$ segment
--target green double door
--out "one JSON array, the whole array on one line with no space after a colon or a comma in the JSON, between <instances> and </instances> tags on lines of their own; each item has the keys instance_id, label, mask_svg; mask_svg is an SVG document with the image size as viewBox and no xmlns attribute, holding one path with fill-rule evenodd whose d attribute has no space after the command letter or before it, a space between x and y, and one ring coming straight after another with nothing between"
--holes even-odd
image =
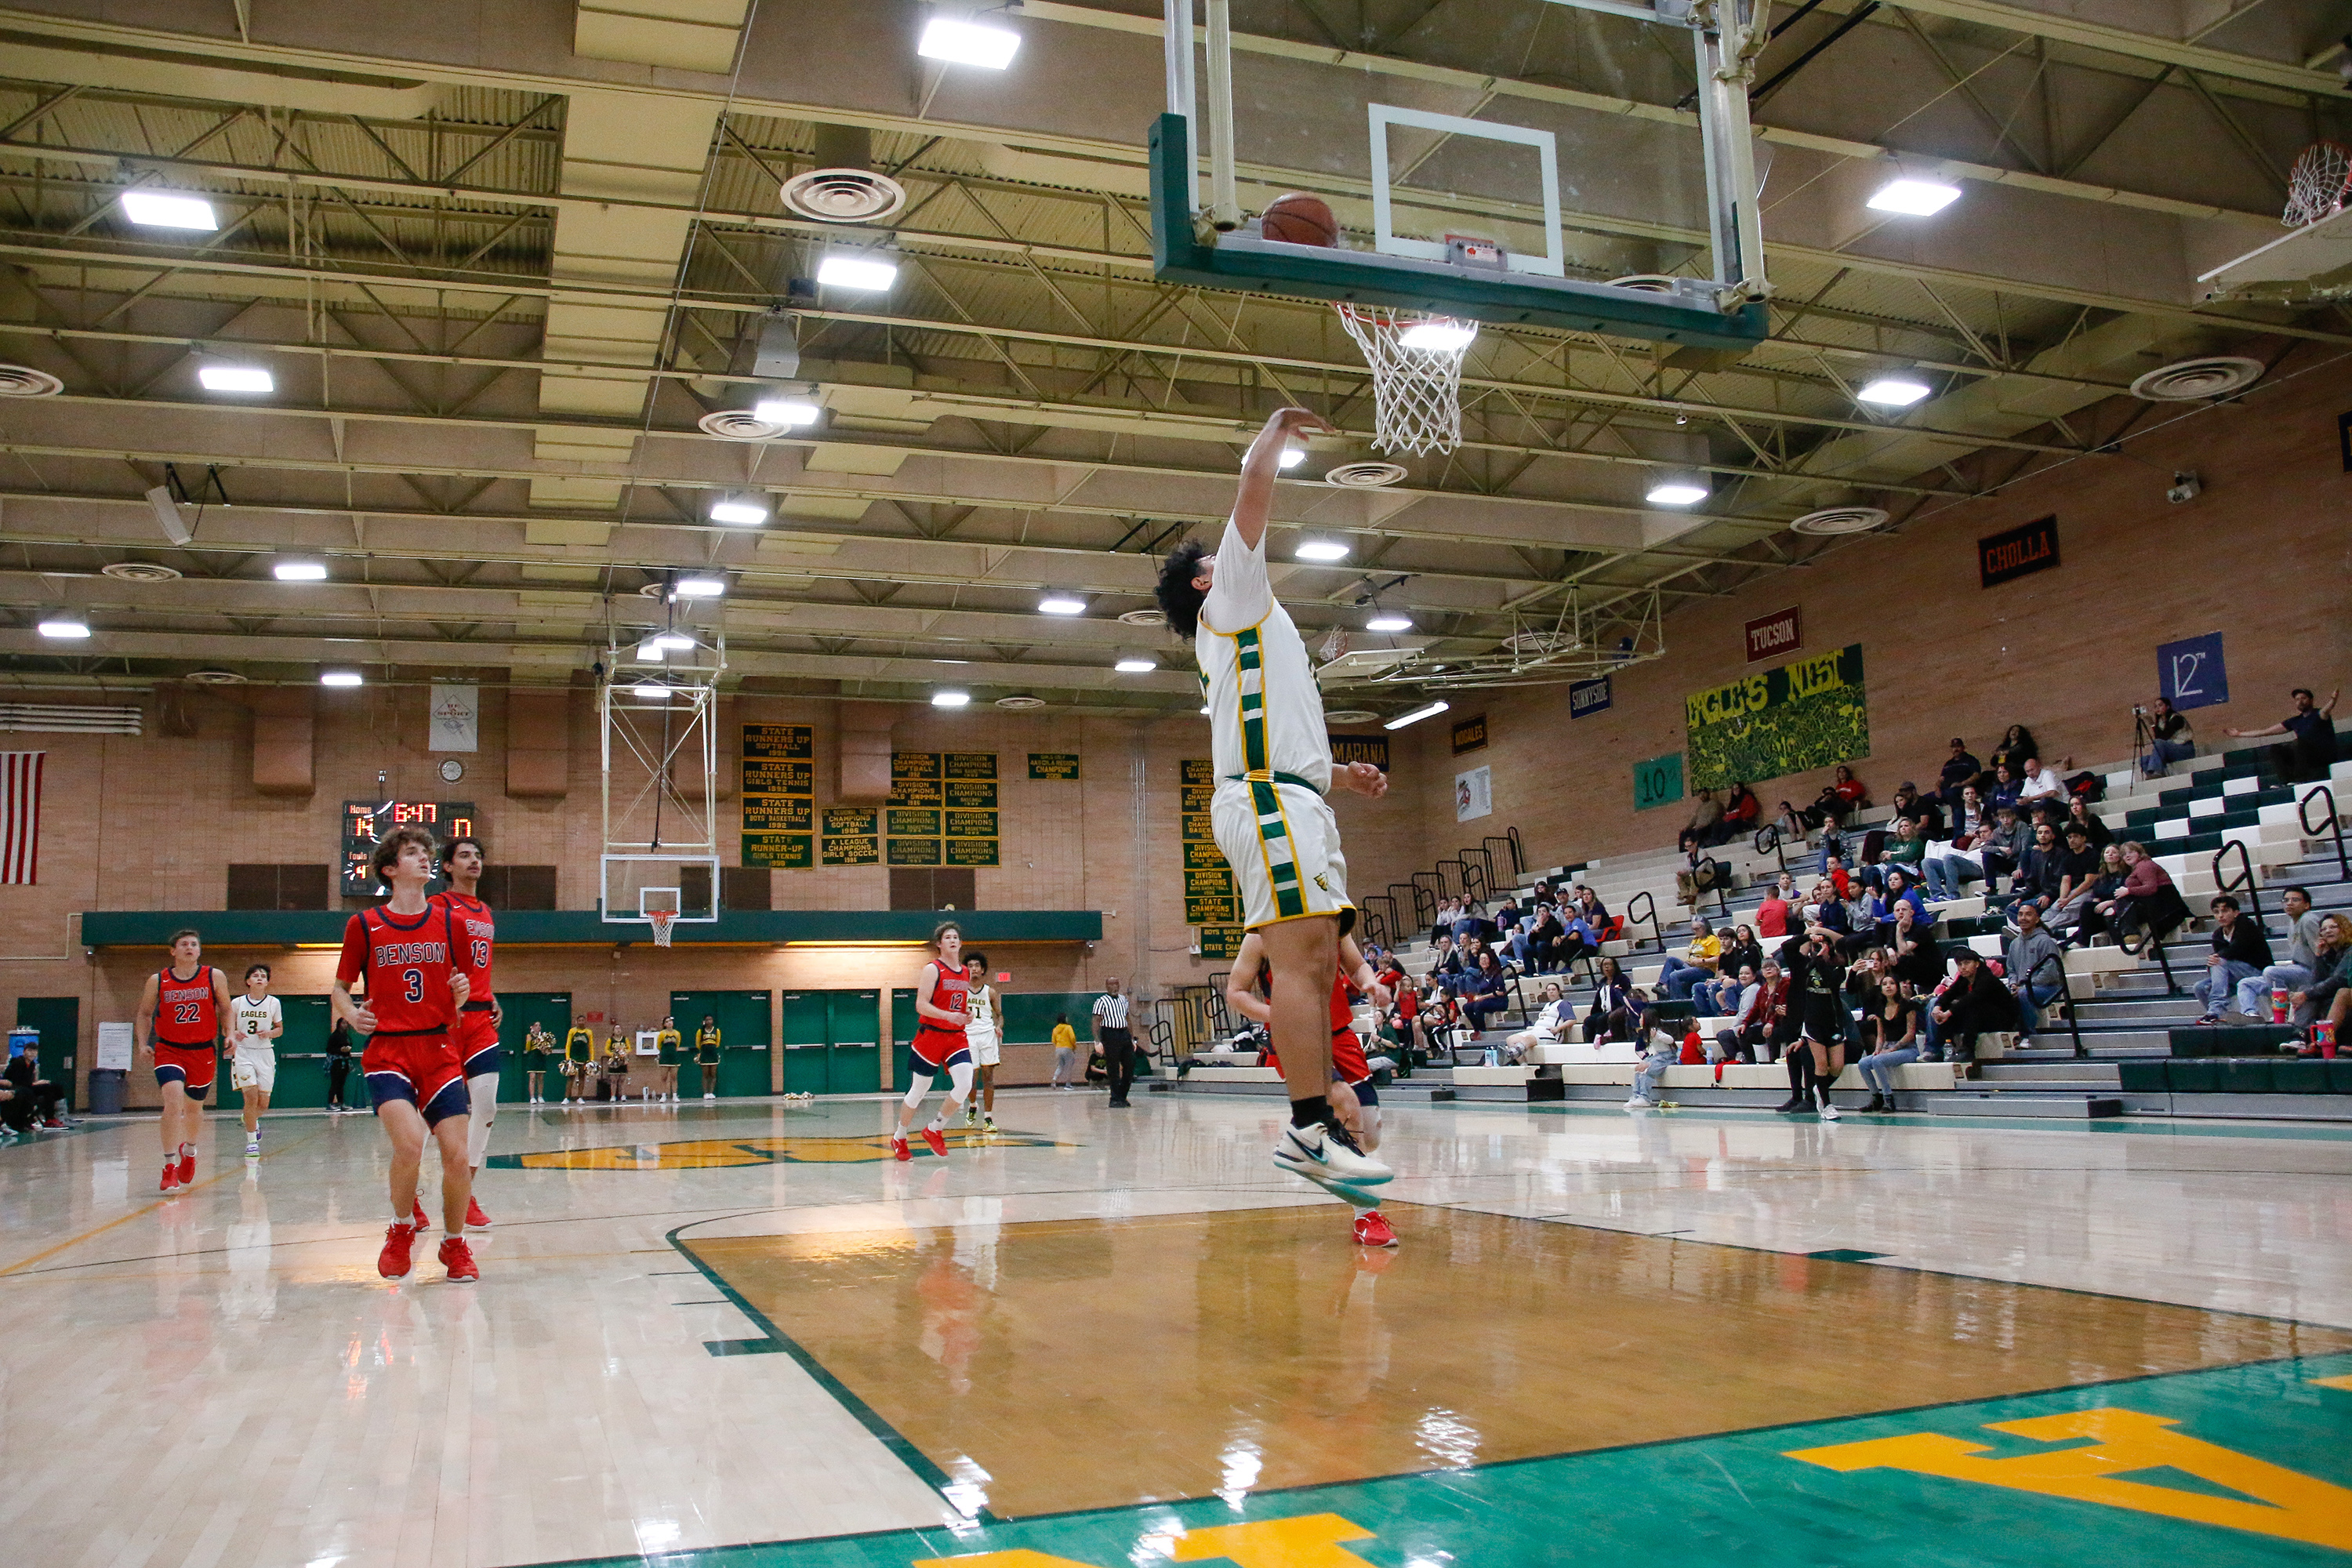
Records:
<instances>
[{"instance_id":1,"label":"green double door","mask_svg":"<svg viewBox=\"0 0 2352 1568\"><path fill-rule=\"evenodd\" d=\"M553 1042L544 1071L556 1081L551 1090L543 1082L542 1094L551 1099L562 1099L563 1081L552 1064L561 1061L562 1042L571 1024L572 1000L570 993L501 993L498 998L502 1015L499 1030L501 1062L499 1096L500 1102L526 1102L529 1097L528 1067L524 1058L524 1042L533 1023L542 1026Z\"/></svg>"},{"instance_id":2,"label":"green double door","mask_svg":"<svg viewBox=\"0 0 2352 1568\"><path fill-rule=\"evenodd\" d=\"M283 1031L276 1044L276 1080L268 1103L271 1109L315 1109L327 1105L327 1044L332 1020L330 999L323 995L279 995ZM244 1095L234 1085L234 1043L233 1038L220 1055L216 1081L218 1109L240 1112L244 1108ZM363 1103L365 1091L354 1059L346 1092Z\"/></svg>"},{"instance_id":3,"label":"green double door","mask_svg":"<svg viewBox=\"0 0 2352 1568\"><path fill-rule=\"evenodd\" d=\"M878 989L785 991L781 1001L784 1092L819 1094L875 1093L880 1089L880 1008Z\"/></svg>"},{"instance_id":4,"label":"green double door","mask_svg":"<svg viewBox=\"0 0 2352 1568\"><path fill-rule=\"evenodd\" d=\"M695 1035L705 1016L712 1017L719 1027L721 1046L717 1093L729 1097L761 1097L772 1093L771 1008L772 994L767 991L672 992L669 1012L677 1020L688 1062L693 1058ZM689 1091L695 1081L691 1068L680 1068L681 1095Z\"/></svg>"}]
</instances>

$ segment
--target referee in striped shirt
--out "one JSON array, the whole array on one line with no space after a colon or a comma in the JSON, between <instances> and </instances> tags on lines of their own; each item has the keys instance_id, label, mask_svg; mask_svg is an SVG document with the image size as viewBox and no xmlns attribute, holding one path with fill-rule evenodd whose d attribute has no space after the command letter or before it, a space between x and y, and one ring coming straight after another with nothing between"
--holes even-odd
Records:
<instances>
[{"instance_id":1,"label":"referee in striped shirt","mask_svg":"<svg viewBox=\"0 0 2352 1568\"><path fill-rule=\"evenodd\" d=\"M1106 991L1093 1005L1092 1018L1097 1040L1104 1054L1110 1091L1109 1107L1119 1108L1129 1106L1129 1090L1134 1076L1134 1048L1129 1024L1129 998L1122 993L1120 981L1114 976L1107 981Z\"/></svg>"}]
</instances>

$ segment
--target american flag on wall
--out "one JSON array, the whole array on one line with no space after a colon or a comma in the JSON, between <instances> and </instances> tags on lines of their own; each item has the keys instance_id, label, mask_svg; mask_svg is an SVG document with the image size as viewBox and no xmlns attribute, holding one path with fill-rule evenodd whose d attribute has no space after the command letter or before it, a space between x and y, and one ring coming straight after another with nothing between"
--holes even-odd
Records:
<instances>
[{"instance_id":1,"label":"american flag on wall","mask_svg":"<svg viewBox=\"0 0 2352 1568\"><path fill-rule=\"evenodd\" d=\"M0 884L33 884L37 882L41 787L44 752L0 752Z\"/></svg>"}]
</instances>

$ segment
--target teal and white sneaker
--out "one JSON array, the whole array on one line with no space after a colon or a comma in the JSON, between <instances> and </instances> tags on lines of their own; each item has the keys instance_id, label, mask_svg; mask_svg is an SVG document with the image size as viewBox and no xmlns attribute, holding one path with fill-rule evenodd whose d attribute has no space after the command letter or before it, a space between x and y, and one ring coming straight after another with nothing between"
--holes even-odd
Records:
<instances>
[{"instance_id":1,"label":"teal and white sneaker","mask_svg":"<svg viewBox=\"0 0 2352 1568\"><path fill-rule=\"evenodd\" d=\"M260 1140L257 1131L247 1139L246 1148L246 1158L257 1161L261 1153Z\"/></svg>"},{"instance_id":2,"label":"teal and white sneaker","mask_svg":"<svg viewBox=\"0 0 2352 1568\"><path fill-rule=\"evenodd\" d=\"M1277 1166L1335 1191L1377 1186L1393 1179L1393 1170L1363 1152L1346 1130L1335 1124L1319 1124L1306 1128L1286 1127L1272 1157Z\"/></svg>"}]
</instances>

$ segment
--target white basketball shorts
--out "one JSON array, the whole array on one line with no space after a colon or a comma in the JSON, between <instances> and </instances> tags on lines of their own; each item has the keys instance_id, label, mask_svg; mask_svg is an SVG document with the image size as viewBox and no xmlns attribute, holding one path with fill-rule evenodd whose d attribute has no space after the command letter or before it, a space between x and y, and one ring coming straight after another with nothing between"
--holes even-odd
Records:
<instances>
[{"instance_id":1,"label":"white basketball shorts","mask_svg":"<svg viewBox=\"0 0 2352 1568\"><path fill-rule=\"evenodd\" d=\"M991 1067L1000 1065L1001 1038L997 1033L967 1026L966 1042L971 1051L976 1067Z\"/></svg>"},{"instance_id":2,"label":"white basketball shorts","mask_svg":"<svg viewBox=\"0 0 2352 1568\"><path fill-rule=\"evenodd\" d=\"M1243 924L1250 929L1308 916L1332 914L1352 906L1346 889L1346 867L1336 817L1324 797L1305 784L1228 779L1218 783L1212 803L1213 832L1231 870L1241 900Z\"/></svg>"},{"instance_id":3,"label":"white basketball shorts","mask_svg":"<svg viewBox=\"0 0 2352 1568\"><path fill-rule=\"evenodd\" d=\"M274 1051L253 1054L239 1050L233 1059L231 1074L232 1085L240 1090L254 1089L265 1094L273 1093L277 1063Z\"/></svg>"}]
</instances>

